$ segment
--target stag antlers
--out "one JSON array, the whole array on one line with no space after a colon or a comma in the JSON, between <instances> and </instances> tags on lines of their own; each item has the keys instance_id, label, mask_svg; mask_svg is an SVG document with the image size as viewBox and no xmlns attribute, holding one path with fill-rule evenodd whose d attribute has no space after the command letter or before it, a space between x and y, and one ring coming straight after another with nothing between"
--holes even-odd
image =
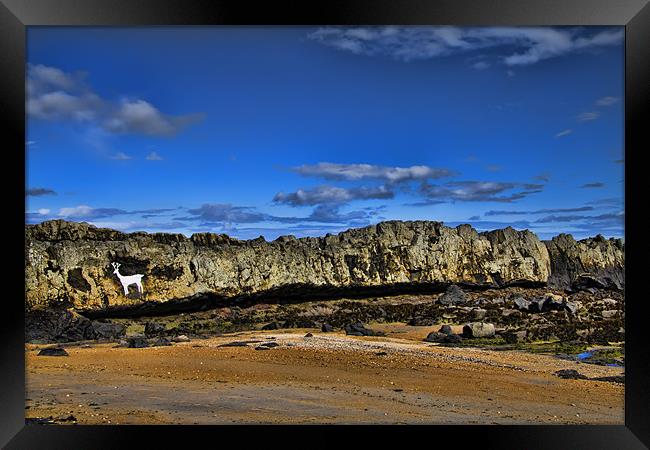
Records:
<instances>
[{"instance_id":1,"label":"stag antlers","mask_svg":"<svg viewBox=\"0 0 650 450\"><path fill-rule=\"evenodd\" d=\"M118 270L121 265L121 264L113 262L112 264L111 262L111 264L114 269L114 270Z\"/></svg>"}]
</instances>

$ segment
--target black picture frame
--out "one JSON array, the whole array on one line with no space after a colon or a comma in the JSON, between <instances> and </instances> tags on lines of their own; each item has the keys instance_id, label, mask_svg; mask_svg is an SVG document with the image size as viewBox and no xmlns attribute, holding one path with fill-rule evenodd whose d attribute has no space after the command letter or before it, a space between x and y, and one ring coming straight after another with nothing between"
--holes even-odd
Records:
<instances>
[{"instance_id":1,"label":"black picture frame","mask_svg":"<svg viewBox=\"0 0 650 450\"><path fill-rule=\"evenodd\" d=\"M342 431L363 431L376 437L390 431L401 441L422 438L424 444L444 442L446 438L458 443L481 442L491 448L557 448L586 449L643 448L650 445L650 393L649 360L642 279L644 253L650 250L643 236L644 193L649 192L647 178L642 176L644 154L650 147L648 127L643 121L650 106L650 7L647 0L364 0L269 1L264 2L207 0L0 0L0 54L3 68L0 72L0 110L3 115L5 157L12 158L5 177L5 199L17 203L4 220L7 229L5 262L24 259L24 243L13 236L24 235L24 191L16 185L25 182L25 49L26 27L43 25L102 26L197 25L369 25L392 24L479 25L613 25L626 26L625 112L626 290L626 374L624 426L500 426L330 427L312 426L291 428L250 426L245 430L238 427L82 426L51 426L25 425L24 303L20 298L20 280L24 280L24 267L19 263L8 263L5 274L10 291L4 295L2 309L0 379L0 444L12 449L61 448L129 448L138 437L156 445L202 445L193 439L203 438L215 445L227 445L228 440L247 443L255 436L266 442L275 441L290 445L310 445L319 441L333 445L346 445L336 436ZM297 429L315 434L306 440L287 440Z\"/></svg>"}]
</instances>

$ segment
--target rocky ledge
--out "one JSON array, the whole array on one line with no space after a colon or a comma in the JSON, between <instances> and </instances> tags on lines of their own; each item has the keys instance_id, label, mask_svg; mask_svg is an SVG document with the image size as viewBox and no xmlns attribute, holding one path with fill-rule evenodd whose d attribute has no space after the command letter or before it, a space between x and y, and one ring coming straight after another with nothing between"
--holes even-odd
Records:
<instances>
[{"instance_id":1,"label":"rocky ledge","mask_svg":"<svg viewBox=\"0 0 650 450\"><path fill-rule=\"evenodd\" d=\"M624 243L619 239L606 239L601 236L577 241L565 233L548 241L540 241L535 233L508 228L480 233L467 224L452 228L433 221L392 221L318 238L281 237L270 243L261 238L241 242L226 235L198 233L189 238L179 234L137 232L128 234L87 224L56 220L26 226L26 306L28 310L56 307L64 307L88 311L161 303L203 296L220 299L225 302L243 298L284 297L312 298L382 292L440 291L451 284L482 289L518 286L555 288L574 290L594 288L620 290L624 288ZM142 274L143 294L137 291L134 285L126 296L111 264L119 263L121 276Z\"/></svg>"}]
</instances>

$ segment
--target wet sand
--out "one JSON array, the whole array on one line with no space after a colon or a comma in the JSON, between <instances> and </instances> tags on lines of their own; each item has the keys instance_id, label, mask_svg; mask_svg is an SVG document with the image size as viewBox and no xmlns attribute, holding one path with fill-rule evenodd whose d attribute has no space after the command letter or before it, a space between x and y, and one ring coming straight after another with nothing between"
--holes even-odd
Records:
<instances>
[{"instance_id":1,"label":"wet sand","mask_svg":"<svg viewBox=\"0 0 650 450\"><path fill-rule=\"evenodd\" d=\"M552 356L520 352L442 347L420 341L433 327L384 326L388 337L353 337L338 333L322 333L311 330L290 330L242 332L163 347L137 348L113 348L114 344L91 344L90 348L67 346L68 357L36 356L42 346L26 345L26 418L74 417L77 424L157 424L326 423L349 424L365 423L462 424L624 424L624 385L605 381L560 379L553 373L561 369L575 369L590 378L621 375L624 369L563 360ZM232 341L260 341L243 347L218 347ZM274 341L279 346L266 350L254 350L257 345ZM314 337L303 337L311 331Z\"/></svg>"}]
</instances>

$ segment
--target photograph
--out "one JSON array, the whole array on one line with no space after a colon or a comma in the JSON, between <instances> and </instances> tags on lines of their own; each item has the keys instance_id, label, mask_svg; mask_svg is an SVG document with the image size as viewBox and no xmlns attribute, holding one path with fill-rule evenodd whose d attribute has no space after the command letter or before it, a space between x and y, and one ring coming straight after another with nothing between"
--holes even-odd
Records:
<instances>
[{"instance_id":1,"label":"photograph","mask_svg":"<svg viewBox=\"0 0 650 450\"><path fill-rule=\"evenodd\" d=\"M625 260L626 26L379 25L30 26L25 29L25 281L25 421L32 425L625 425Z\"/></svg>"}]
</instances>

